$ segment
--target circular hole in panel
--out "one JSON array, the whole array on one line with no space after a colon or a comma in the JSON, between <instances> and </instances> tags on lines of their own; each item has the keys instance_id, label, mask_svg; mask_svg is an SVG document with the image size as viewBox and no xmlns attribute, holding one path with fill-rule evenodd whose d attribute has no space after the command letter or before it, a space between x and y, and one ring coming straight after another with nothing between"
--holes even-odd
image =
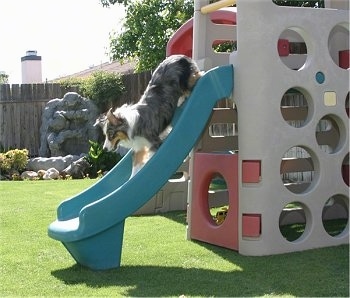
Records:
<instances>
[{"instance_id":1,"label":"circular hole in panel","mask_svg":"<svg viewBox=\"0 0 350 298\"><path fill-rule=\"evenodd\" d=\"M229 195L226 182L222 175L218 173L212 175L211 183L210 181L208 192L208 201L209 211L212 219L215 224L220 225L224 222L228 212L229 208Z\"/></svg>"},{"instance_id":2,"label":"circular hole in panel","mask_svg":"<svg viewBox=\"0 0 350 298\"><path fill-rule=\"evenodd\" d=\"M318 123L316 129L316 139L319 146L324 152L328 153L332 153L336 152L339 147L341 139L341 132L336 117L331 115L325 115Z\"/></svg>"},{"instance_id":3,"label":"circular hole in panel","mask_svg":"<svg viewBox=\"0 0 350 298\"><path fill-rule=\"evenodd\" d=\"M282 0L272 0L273 3L278 6L297 7L301 7L320 8L324 8L324 4L323 1L302 1L294 0L296 1L290 0L292 1Z\"/></svg>"},{"instance_id":4,"label":"circular hole in panel","mask_svg":"<svg viewBox=\"0 0 350 298\"><path fill-rule=\"evenodd\" d=\"M281 178L284 185L288 190L296 194L300 194L305 192L310 188L314 178L315 173L314 168L314 163L313 159L308 151L304 148L299 146L295 146L286 151L282 158L281 162L280 171Z\"/></svg>"},{"instance_id":5,"label":"circular hole in panel","mask_svg":"<svg viewBox=\"0 0 350 298\"><path fill-rule=\"evenodd\" d=\"M293 70L297 70L301 69L304 65L306 61L307 57L307 46L305 41L302 35L306 36L305 32L301 28L295 27L290 27L283 31L279 37L277 44L277 48L279 56L282 62L289 68Z\"/></svg>"},{"instance_id":6,"label":"circular hole in panel","mask_svg":"<svg viewBox=\"0 0 350 298\"><path fill-rule=\"evenodd\" d=\"M189 176L188 172L185 171L181 172L183 171L178 171L174 173L168 180L168 182L175 183L180 182L184 182L188 180Z\"/></svg>"},{"instance_id":7,"label":"circular hole in panel","mask_svg":"<svg viewBox=\"0 0 350 298\"><path fill-rule=\"evenodd\" d=\"M341 172L342 170L342 176L343 180L348 187L349 185L349 153L348 153L343 160L342 165Z\"/></svg>"},{"instance_id":8,"label":"circular hole in panel","mask_svg":"<svg viewBox=\"0 0 350 298\"><path fill-rule=\"evenodd\" d=\"M237 41L229 40L215 40L212 45L212 48L215 53L230 53L234 51L237 51Z\"/></svg>"},{"instance_id":9,"label":"circular hole in panel","mask_svg":"<svg viewBox=\"0 0 350 298\"><path fill-rule=\"evenodd\" d=\"M290 125L297 128L304 126L308 117L309 109L310 96L304 89L298 88L289 88L284 94L281 100L280 109L283 119Z\"/></svg>"},{"instance_id":10,"label":"circular hole in panel","mask_svg":"<svg viewBox=\"0 0 350 298\"><path fill-rule=\"evenodd\" d=\"M326 202L323 208L322 213L322 220L323 226L326 232L330 235L334 237L344 235L348 229L349 211L348 209L349 205L348 198L343 195L336 195L329 198Z\"/></svg>"},{"instance_id":11,"label":"circular hole in panel","mask_svg":"<svg viewBox=\"0 0 350 298\"><path fill-rule=\"evenodd\" d=\"M328 50L331 57L335 64L340 67L344 69L349 68L349 60L348 56L349 46L349 23L343 23L337 25L332 29L328 38Z\"/></svg>"},{"instance_id":12,"label":"circular hole in panel","mask_svg":"<svg viewBox=\"0 0 350 298\"><path fill-rule=\"evenodd\" d=\"M346 97L345 104L345 109L348 116L349 118L349 92L348 92Z\"/></svg>"},{"instance_id":13,"label":"circular hole in panel","mask_svg":"<svg viewBox=\"0 0 350 298\"><path fill-rule=\"evenodd\" d=\"M310 214L310 213L305 205L299 202L291 202L284 207L280 215L279 220L279 228L282 235L286 240L292 242L298 240L304 233L306 229L307 224L307 213Z\"/></svg>"}]
</instances>

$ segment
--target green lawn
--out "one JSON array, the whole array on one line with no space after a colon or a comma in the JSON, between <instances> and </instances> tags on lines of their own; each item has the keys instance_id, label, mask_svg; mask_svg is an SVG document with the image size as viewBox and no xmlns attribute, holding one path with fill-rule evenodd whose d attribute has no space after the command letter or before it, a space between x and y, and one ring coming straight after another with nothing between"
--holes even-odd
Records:
<instances>
[{"instance_id":1,"label":"green lawn","mask_svg":"<svg viewBox=\"0 0 350 298\"><path fill-rule=\"evenodd\" d=\"M56 208L62 200L82 190L92 184L95 180L70 180L66 181L38 181L0 182L0 296L149 296L178 297L182 295L187 297L234 296L281 296L285 297L336 296L349 297L349 245L288 254L263 257L244 257L233 251L202 243L185 241L185 212L173 212L164 215L131 217L126 220L125 232L121 267L113 270L95 272L77 265L62 245L47 236L47 227L56 217Z\"/></svg>"}]
</instances>

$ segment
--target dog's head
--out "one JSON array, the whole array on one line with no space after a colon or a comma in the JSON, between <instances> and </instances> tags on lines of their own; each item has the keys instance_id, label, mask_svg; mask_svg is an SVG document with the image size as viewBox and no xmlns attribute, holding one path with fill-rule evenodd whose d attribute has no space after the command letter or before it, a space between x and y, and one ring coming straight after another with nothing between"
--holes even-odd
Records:
<instances>
[{"instance_id":1,"label":"dog's head","mask_svg":"<svg viewBox=\"0 0 350 298\"><path fill-rule=\"evenodd\" d=\"M120 141L129 139L128 136L128 130L129 126L126 118L122 114L118 112L118 108L114 113L111 108L106 114L101 116L96 120L95 125L99 125L101 127L105 137L103 148L109 151L115 150L117 147Z\"/></svg>"}]
</instances>

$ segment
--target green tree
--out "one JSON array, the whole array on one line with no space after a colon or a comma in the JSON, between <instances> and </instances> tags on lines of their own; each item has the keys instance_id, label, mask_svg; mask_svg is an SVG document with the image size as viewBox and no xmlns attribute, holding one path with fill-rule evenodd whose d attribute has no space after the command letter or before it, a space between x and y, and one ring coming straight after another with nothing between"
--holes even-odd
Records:
<instances>
[{"instance_id":1,"label":"green tree","mask_svg":"<svg viewBox=\"0 0 350 298\"><path fill-rule=\"evenodd\" d=\"M125 6L126 10L126 15L123 26L123 31L119 33L114 32L110 34L110 55L112 60L134 59L137 61L136 70L138 72L154 69L165 57L166 53L166 44L173 33L187 20L193 16L193 0L138 0L134 1L114 0L101 0L102 5L107 6L115 4L121 4Z\"/></svg>"},{"instance_id":2,"label":"green tree","mask_svg":"<svg viewBox=\"0 0 350 298\"><path fill-rule=\"evenodd\" d=\"M108 6L113 5L117 3L122 4L126 6L129 0L100 0L101 4L105 7L110 7Z\"/></svg>"}]
</instances>

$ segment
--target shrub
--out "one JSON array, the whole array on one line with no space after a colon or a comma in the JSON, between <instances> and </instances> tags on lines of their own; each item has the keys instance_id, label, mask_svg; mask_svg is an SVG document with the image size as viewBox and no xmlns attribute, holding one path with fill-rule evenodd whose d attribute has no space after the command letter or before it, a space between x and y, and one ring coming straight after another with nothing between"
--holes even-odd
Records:
<instances>
[{"instance_id":1,"label":"shrub","mask_svg":"<svg viewBox=\"0 0 350 298\"><path fill-rule=\"evenodd\" d=\"M85 95L81 94L81 91L83 88L84 81L87 80L83 78L69 77L70 78L66 78L58 80L58 83L64 88L68 90L72 90L74 89L83 96Z\"/></svg>"},{"instance_id":2,"label":"shrub","mask_svg":"<svg viewBox=\"0 0 350 298\"><path fill-rule=\"evenodd\" d=\"M12 171L19 171L17 172L24 170L28 162L28 153L29 153L27 149L14 149L8 151L4 153L0 153L0 170L6 172L4 173L8 173Z\"/></svg>"},{"instance_id":3,"label":"shrub","mask_svg":"<svg viewBox=\"0 0 350 298\"><path fill-rule=\"evenodd\" d=\"M81 88L82 95L94 101L98 108L103 112L112 107L118 104L118 100L125 90L125 88L120 75L116 73L112 73L104 71L97 71L91 75L91 76L84 80Z\"/></svg>"},{"instance_id":4,"label":"shrub","mask_svg":"<svg viewBox=\"0 0 350 298\"><path fill-rule=\"evenodd\" d=\"M90 164L90 168L88 169L88 173L89 177L94 178L98 176L101 172L109 171L111 169L120 161L121 157L122 156L118 153L114 152L109 152L103 149L102 144L101 146L98 142L89 141L91 146L87 156L85 157L89 164Z\"/></svg>"},{"instance_id":5,"label":"shrub","mask_svg":"<svg viewBox=\"0 0 350 298\"><path fill-rule=\"evenodd\" d=\"M69 90L75 89L79 94L86 98L92 99L98 108L99 108L100 112L104 112L111 107L119 105L119 99L125 90L121 75L116 73L113 73L105 71L96 71L90 76L86 78L69 78L58 80L58 83L66 89Z\"/></svg>"}]
</instances>

